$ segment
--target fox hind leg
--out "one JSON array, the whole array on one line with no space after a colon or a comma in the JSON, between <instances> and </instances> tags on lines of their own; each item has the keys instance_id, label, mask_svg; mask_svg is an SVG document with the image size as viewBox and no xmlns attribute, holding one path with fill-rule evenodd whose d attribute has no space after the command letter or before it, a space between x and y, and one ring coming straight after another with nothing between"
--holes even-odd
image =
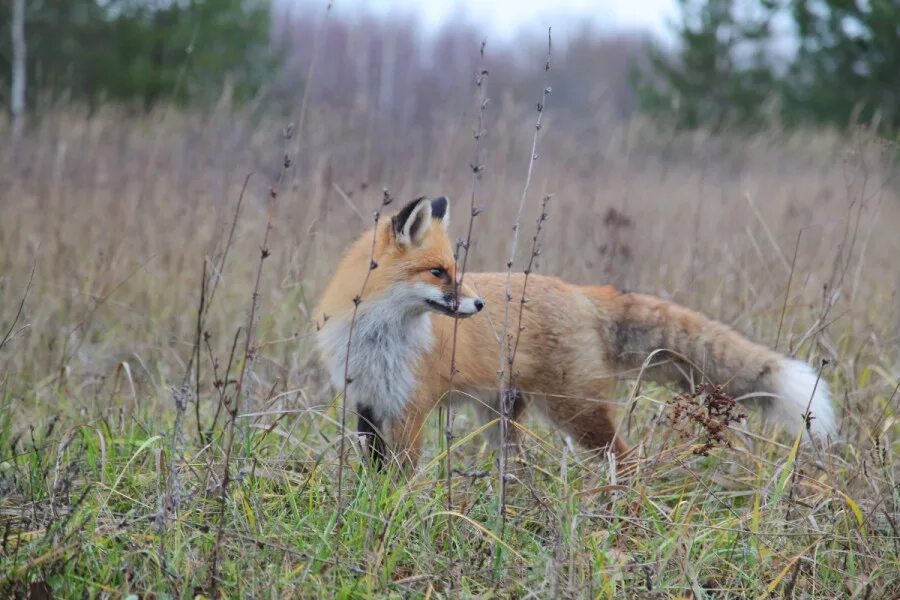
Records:
<instances>
[{"instance_id":1,"label":"fox hind leg","mask_svg":"<svg viewBox=\"0 0 900 600\"><path fill-rule=\"evenodd\" d=\"M483 434L493 449L499 449L501 442L500 418L501 414L500 393L493 394L490 402L479 400L474 402L477 414L482 426L495 421ZM518 421L524 412L526 403L524 395L519 389L508 390L507 403L507 415L510 421ZM518 444L520 435L516 426L510 425L507 429L507 444Z\"/></svg>"},{"instance_id":2,"label":"fox hind leg","mask_svg":"<svg viewBox=\"0 0 900 600\"><path fill-rule=\"evenodd\" d=\"M507 391L506 404L506 413L509 420L506 430L506 437L505 441L508 472L518 472L523 462L524 453L521 441L521 434L515 423L519 421L523 415L527 405L525 394L515 388ZM501 393L494 393L490 402L486 402L479 399L475 404L476 411L482 426L495 421L483 434L492 449L496 452L500 450L503 443L500 421L501 413Z\"/></svg>"},{"instance_id":3,"label":"fox hind leg","mask_svg":"<svg viewBox=\"0 0 900 600\"><path fill-rule=\"evenodd\" d=\"M575 441L586 448L599 450L610 449L621 457L629 452L629 447L617 433L616 404L608 399L614 398L615 385L613 379L603 379L586 386L568 390L570 394L562 395L548 394L544 396L545 410L551 421L572 436Z\"/></svg>"}]
</instances>

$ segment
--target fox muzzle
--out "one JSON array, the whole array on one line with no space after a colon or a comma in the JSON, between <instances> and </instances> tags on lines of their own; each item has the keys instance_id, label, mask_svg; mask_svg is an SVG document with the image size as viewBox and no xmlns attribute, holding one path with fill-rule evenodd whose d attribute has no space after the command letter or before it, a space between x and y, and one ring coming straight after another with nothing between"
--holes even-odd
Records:
<instances>
[{"instance_id":1,"label":"fox muzzle","mask_svg":"<svg viewBox=\"0 0 900 600\"><path fill-rule=\"evenodd\" d=\"M450 316L461 318L469 317L481 311L484 307L484 302L481 298L475 297L465 297L461 299L457 297L449 295L445 295L440 301L427 299L426 302L432 310Z\"/></svg>"}]
</instances>

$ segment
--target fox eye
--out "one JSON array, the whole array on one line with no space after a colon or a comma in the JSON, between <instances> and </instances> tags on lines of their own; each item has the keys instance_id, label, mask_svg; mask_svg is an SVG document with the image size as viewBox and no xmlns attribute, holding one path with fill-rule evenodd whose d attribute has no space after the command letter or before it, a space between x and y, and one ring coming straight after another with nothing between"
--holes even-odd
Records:
<instances>
[{"instance_id":1,"label":"fox eye","mask_svg":"<svg viewBox=\"0 0 900 600\"><path fill-rule=\"evenodd\" d=\"M430 271L433 276L440 279L443 279L448 276L447 272L445 269L438 267L430 269Z\"/></svg>"}]
</instances>

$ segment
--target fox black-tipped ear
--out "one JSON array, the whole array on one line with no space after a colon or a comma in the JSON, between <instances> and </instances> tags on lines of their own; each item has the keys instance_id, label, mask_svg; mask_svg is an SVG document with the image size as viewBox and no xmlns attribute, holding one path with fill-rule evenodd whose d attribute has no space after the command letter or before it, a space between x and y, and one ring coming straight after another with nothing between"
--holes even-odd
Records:
<instances>
[{"instance_id":1,"label":"fox black-tipped ear","mask_svg":"<svg viewBox=\"0 0 900 600\"><path fill-rule=\"evenodd\" d=\"M392 225L396 240L399 245L407 247L417 246L421 243L427 230L431 226L432 208L431 202L426 197L421 197L409 203L395 215L392 218Z\"/></svg>"},{"instance_id":2,"label":"fox black-tipped ear","mask_svg":"<svg viewBox=\"0 0 900 600\"><path fill-rule=\"evenodd\" d=\"M441 196L431 200L431 214L432 218L439 220L445 229L447 229L449 225L449 199L445 196Z\"/></svg>"}]
</instances>

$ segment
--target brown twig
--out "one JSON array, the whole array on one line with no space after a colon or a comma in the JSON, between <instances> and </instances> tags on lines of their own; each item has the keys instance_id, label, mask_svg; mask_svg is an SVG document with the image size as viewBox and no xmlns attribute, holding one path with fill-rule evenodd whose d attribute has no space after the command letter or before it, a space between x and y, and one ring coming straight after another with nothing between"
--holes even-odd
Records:
<instances>
[{"instance_id":1,"label":"brown twig","mask_svg":"<svg viewBox=\"0 0 900 600\"><path fill-rule=\"evenodd\" d=\"M0 343L0 350L4 347L10 339L17 324L21 316L32 285L37 263L37 256L35 256L25 290L18 307L17 312L9 328Z\"/></svg>"},{"instance_id":2,"label":"brown twig","mask_svg":"<svg viewBox=\"0 0 900 600\"><path fill-rule=\"evenodd\" d=\"M363 297L372 271L378 267L375 257L375 250L378 233L378 226L382 210L394 200L386 188L383 192L381 205L373 214L374 225L370 256L369 268L367 272L358 295L353 298L353 310L349 326L343 380L339 454L338 471L338 517L342 520L343 512L343 480L346 428L346 416L348 399L347 394L347 389L351 379L349 375L349 367L352 339L359 308L363 301Z\"/></svg>"},{"instance_id":3,"label":"brown twig","mask_svg":"<svg viewBox=\"0 0 900 600\"><path fill-rule=\"evenodd\" d=\"M784 300L776 336L773 349L777 350L780 339L781 332L789 298L791 284L794 272L797 255L802 234L802 229L799 230L791 263L787 285L786 287Z\"/></svg>"},{"instance_id":4,"label":"brown twig","mask_svg":"<svg viewBox=\"0 0 900 600\"><path fill-rule=\"evenodd\" d=\"M484 127L484 116L489 101L486 90L488 75L488 71L479 65L475 78L478 104L478 117L473 135L474 143L474 160L470 166L472 175L471 186L469 220L466 238L457 241L454 258L458 266L458 276L456 280L455 293L457 298L466 272L475 219L481 213L481 208L477 206L477 192L484 168L482 161L482 141L487 132ZM439 411L440 415L439 421L444 427L446 454L445 474L446 478L447 510L452 511L452 474L450 449L452 445L452 406L447 402L446 408L442 405ZM454 317L454 322L451 349L451 362L448 389L448 396L452 394L454 378L457 372L456 363L457 342L459 319ZM452 519L447 518L448 544L452 537ZM480 48L481 65L483 65L486 42L482 41ZM460 265L460 254L462 250L462 260ZM444 423L444 412L447 416Z\"/></svg>"},{"instance_id":5,"label":"brown twig","mask_svg":"<svg viewBox=\"0 0 900 600\"><path fill-rule=\"evenodd\" d=\"M224 536L225 524L225 514L228 487L231 481L231 469L230 464L234 443L236 422L240 407L241 395L245 393L245 379L248 367L255 357L256 349L252 346L254 327L258 306L260 286L264 262L271 254L268 246L269 236L272 230L273 214L272 204L276 200L285 180L286 174L292 163L288 148L294 128L289 125L283 131L284 145L278 180L269 190L267 209L267 217L256 275L245 332L245 340L242 365L235 385L233 399L226 407L229 414L229 419L226 425L226 443L224 459L223 477L220 487L220 505L218 529L210 560L209 579L210 596L215 598L217 594L218 580L218 558ZM227 372L220 394L220 407L226 403ZM231 366L231 357L229 363L229 371ZM236 334L235 345L238 338Z\"/></svg>"},{"instance_id":6,"label":"brown twig","mask_svg":"<svg viewBox=\"0 0 900 600\"><path fill-rule=\"evenodd\" d=\"M188 379L192 370L192 363L196 363L195 376L195 390L194 399L195 415L197 432L201 445L205 443L200 414L200 385L201 373L200 362L201 340L203 336L204 312L206 304L207 264L204 259L202 269L200 289L200 298L197 316L194 345L193 351L186 370L182 384L182 388L186 387Z\"/></svg>"},{"instance_id":7,"label":"brown twig","mask_svg":"<svg viewBox=\"0 0 900 600\"><path fill-rule=\"evenodd\" d=\"M546 221L548 217L547 207L552 195L546 195L542 201L541 212L537 220L535 233L532 239L532 244L530 256L528 264L524 270L524 277L521 295L519 302L519 311L515 342L513 348L509 361L510 369L515 359L521 334L524 329L522 323L524 307L527 301L526 294L527 285L529 277L533 270L535 259L541 254L540 237L543 229L543 225Z\"/></svg>"},{"instance_id":8,"label":"brown twig","mask_svg":"<svg viewBox=\"0 0 900 600\"><path fill-rule=\"evenodd\" d=\"M224 535L225 525L225 513L228 487L231 481L231 473L230 464L234 443L236 421L240 405L240 399L243 392L246 373L249 365L252 361L254 349L252 348L253 332L253 326L258 306L259 293L263 264L270 255L268 247L268 240L272 225L270 216L267 220L256 276L249 312L249 316L245 335L244 358L234 392L234 396L228 407L229 415L229 421L227 425L226 442L224 460L223 477L220 487L220 500L219 525L210 563L210 581L211 597L217 597L217 576L218 558Z\"/></svg>"},{"instance_id":9,"label":"brown twig","mask_svg":"<svg viewBox=\"0 0 900 600\"><path fill-rule=\"evenodd\" d=\"M548 84L543 88L541 101L537 105L537 115L526 177L513 230L513 235L506 267L505 289L504 300L505 304L502 337L500 341L500 363L498 373L499 386L500 418L499 511L500 521L500 540L504 537L507 513L506 508L506 452L509 409L513 379L512 368L512 337L509 331L509 306L512 300L511 287L512 270L517 251L522 215L530 187L534 169L538 156L538 146L547 99L552 91ZM552 29L548 29L548 47L544 70L547 74L551 67L552 37ZM501 550L499 544L495 544L495 572L497 568Z\"/></svg>"},{"instance_id":10,"label":"brown twig","mask_svg":"<svg viewBox=\"0 0 900 600\"><path fill-rule=\"evenodd\" d=\"M194 374L194 404L197 433L202 445L208 442L203 432L200 413L201 351L201 342L204 338L204 326L216 292L218 284L222 277L229 252L232 247L237 224L240 215L244 197L253 171L245 176L232 221L229 233L217 265L213 266L213 273L208 273L207 266L210 262L208 258L204 258L201 277L199 306L197 313L192 351L184 372L181 387L186 386L193 371ZM213 285L210 291L210 281Z\"/></svg>"}]
</instances>

